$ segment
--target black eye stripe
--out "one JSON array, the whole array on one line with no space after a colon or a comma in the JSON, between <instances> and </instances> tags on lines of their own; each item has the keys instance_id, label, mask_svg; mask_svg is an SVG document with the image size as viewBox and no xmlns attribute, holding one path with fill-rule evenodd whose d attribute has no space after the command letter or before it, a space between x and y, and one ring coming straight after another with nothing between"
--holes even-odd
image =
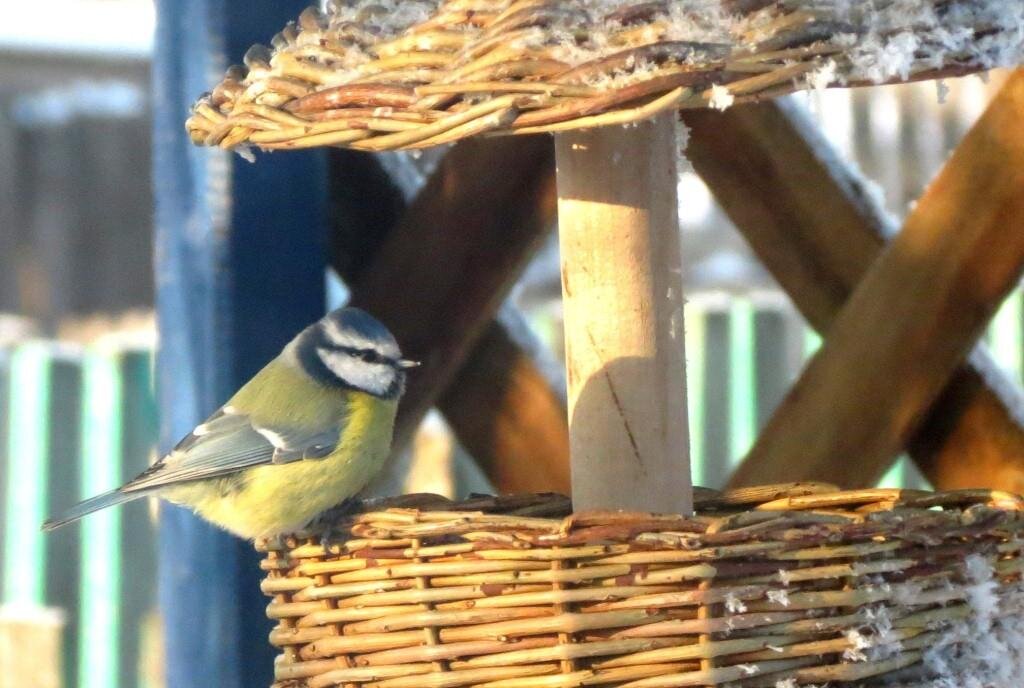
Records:
<instances>
[{"instance_id":1,"label":"black eye stripe","mask_svg":"<svg viewBox=\"0 0 1024 688\"><path fill-rule=\"evenodd\" d=\"M352 347L341 345L330 345L331 350L347 354L369 363L387 363L391 364L394 362L373 349L367 349Z\"/></svg>"}]
</instances>

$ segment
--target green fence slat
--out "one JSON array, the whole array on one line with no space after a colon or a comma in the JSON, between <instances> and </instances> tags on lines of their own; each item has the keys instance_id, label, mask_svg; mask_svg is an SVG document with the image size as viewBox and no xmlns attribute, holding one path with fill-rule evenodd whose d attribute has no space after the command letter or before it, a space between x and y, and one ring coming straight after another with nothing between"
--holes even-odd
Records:
<instances>
[{"instance_id":1,"label":"green fence slat","mask_svg":"<svg viewBox=\"0 0 1024 688\"><path fill-rule=\"evenodd\" d=\"M45 457L48 451L47 417L49 398L50 350L44 342L31 342L19 346L11 356L9 378L10 420L7 460L4 469L8 477L5 501L4 575L3 602L41 605L44 601L45 540L40 528L48 507L46 501L47 479Z\"/></svg>"},{"instance_id":2,"label":"green fence slat","mask_svg":"<svg viewBox=\"0 0 1024 688\"><path fill-rule=\"evenodd\" d=\"M119 595L121 606L120 624L121 634L119 669L120 686L146 686L146 677L140 674L142 664L147 620L155 613L157 569L157 533L151 515L151 500L144 499L121 506L121 535L122 565L131 575L122 577ZM157 431L157 411L152 389L152 350L133 347L124 350L118 358L121 394L120 399L121 428L120 447L121 472L119 482L125 482L147 468L156 443Z\"/></svg>"},{"instance_id":3,"label":"green fence slat","mask_svg":"<svg viewBox=\"0 0 1024 688\"><path fill-rule=\"evenodd\" d=\"M789 353L790 331L792 327L792 320L780 306L764 304L756 310L754 318L755 358L756 423L758 429L763 428L787 392L792 380Z\"/></svg>"},{"instance_id":4,"label":"green fence slat","mask_svg":"<svg viewBox=\"0 0 1024 688\"><path fill-rule=\"evenodd\" d=\"M11 423L10 414L10 362L11 350L3 347L0 351L0 499L4 500L0 507L0 512L4 513L4 518L0 525L0 597L1 601L5 596L5 573L7 557L6 543L7 527L8 522L5 507L8 487L10 427Z\"/></svg>"},{"instance_id":5,"label":"green fence slat","mask_svg":"<svg viewBox=\"0 0 1024 688\"><path fill-rule=\"evenodd\" d=\"M930 484L910 458L902 454L878 483L879 487L907 489L931 489Z\"/></svg>"},{"instance_id":6,"label":"green fence slat","mask_svg":"<svg viewBox=\"0 0 1024 688\"><path fill-rule=\"evenodd\" d=\"M691 475L693 485L708 485L705 465L704 442L705 405L704 401L706 360L704 343L705 339L705 315L700 305L691 300L684 306L684 322L687 376L687 401L689 432Z\"/></svg>"},{"instance_id":7,"label":"green fence slat","mask_svg":"<svg viewBox=\"0 0 1024 688\"><path fill-rule=\"evenodd\" d=\"M912 489L931 490L933 487L914 462L906 457L901 458L905 463L904 476L904 488Z\"/></svg>"},{"instance_id":8,"label":"green fence slat","mask_svg":"<svg viewBox=\"0 0 1024 688\"><path fill-rule=\"evenodd\" d=\"M806 359L810 359L817 351L820 348L823 341L822 338L813 328L807 327L804 333L804 354Z\"/></svg>"},{"instance_id":9,"label":"green fence slat","mask_svg":"<svg viewBox=\"0 0 1024 688\"><path fill-rule=\"evenodd\" d=\"M756 363L754 327L754 306L747 297L733 298L729 314L729 470L735 468L752 446L757 432L756 391Z\"/></svg>"},{"instance_id":10,"label":"green fence slat","mask_svg":"<svg viewBox=\"0 0 1024 688\"><path fill-rule=\"evenodd\" d=\"M118 532L120 528L121 512L119 508L102 510L82 520L83 555L81 593L82 627L79 640L78 688L118 688L121 554ZM83 450L81 497L85 498L117 486L121 476L120 444L121 430L120 402L121 394L117 353L95 348L86 353L84 369L84 402L82 416Z\"/></svg>"},{"instance_id":11,"label":"green fence slat","mask_svg":"<svg viewBox=\"0 0 1024 688\"><path fill-rule=\"evenodd\" d=\"M889 469L878 483L878 487L889 488L902 488L906 487L907 478L906 473L906 460L901 456Z\"/></svg>"},{"instance_id":12,"label":"green fence slat","mask_svg":"<svg viewBox=\"0 0 1024 688\"><path fill-rule=\"evenodd\" d=\"M704 416L702 445L704 481L707 487L718 488L723 486L729 474L731 449L729 428L730 408L729 362L730 357L729 316L727 309L709 308L705 314L703 397Z\"/></svg>"},{"instance_id":13,"label":"green fence slat","mask_svg":"<svg viewBox=\"0 0 1024 688\"><path fill-rule=\"evenodd\" d=\"M81 455L81 434L78 420L82 402L82 358L80 350L55 344L49 377L48 430L48 452L46 459L48 513L54 513L76 503L79 498ZM81 628L80 603L81 529L76 523L45 535L45 604L64 610L66 622L63 638L63 673L65 686L75 686L78 644L72 641Z\"/></svg>"}]
</instances>

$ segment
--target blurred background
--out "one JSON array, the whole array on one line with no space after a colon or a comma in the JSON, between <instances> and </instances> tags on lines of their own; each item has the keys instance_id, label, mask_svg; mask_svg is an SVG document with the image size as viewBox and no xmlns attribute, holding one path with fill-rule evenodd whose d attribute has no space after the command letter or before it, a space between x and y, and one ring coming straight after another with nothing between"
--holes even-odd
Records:
<instances>
[{"instance_id":1,"label":"blurred background","mask_svg":"<svg viewBox=\"0 0 1024 688\"><path fill-rule=\"evenodd\" d=\"M108 688L156 688L164 684L156 593L155 505L140 503L105 512L44 538L38 526L47 514L117 484L144 469L153 458L159 417L152 389L152 361L157 338L154 326L152 140L150 72L155 11L148 0L53 0L44 4L0 0L0 593L0 668L31 660L39 685ZM702 182L689 170L679 180L688 284L687 336L694 483L714 487L722 484L818 342L718 208ZM980 78L952 81L941 98L934 83L796 96L812 113L833 145L875 182L889 212L901 218L986 103L994 89ZM437 417L431 415L414 443L404 483L380 488L457 495L488 488ZM552 236L514 292L514 300L557 357L561 344L557 243ZM1006 301L986 336L995 358L1019 382L1024 360L1024 314L1019 291ZM390 156L385 166L409 195L421 185L437 156ZM903 461L884 480L892 486L923 486L922 478ZM331 306L345 300L345 287L329 274L325 282ZM34 637L32 658L11 656L14 638Z\"/></svg>"}]
</instances>

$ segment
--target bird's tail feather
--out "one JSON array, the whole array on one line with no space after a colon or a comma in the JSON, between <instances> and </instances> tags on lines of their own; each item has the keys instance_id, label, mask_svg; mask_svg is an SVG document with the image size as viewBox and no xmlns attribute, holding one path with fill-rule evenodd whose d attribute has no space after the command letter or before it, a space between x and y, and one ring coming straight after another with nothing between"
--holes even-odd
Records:
<instances>
[{"instance_id":1,"label":"bird's tail feather","mask_svg":"<svg viewBox=\"0 0 1024 688\"><path fill-rule=\"evenodd\" d=\"M91 513L111 506L147 496L150 491L125 492L115 490L95 496L76 505L59 516L45 521L42 526L42 531L51 531L78 520Z\"/></svg>"}]
</instances>

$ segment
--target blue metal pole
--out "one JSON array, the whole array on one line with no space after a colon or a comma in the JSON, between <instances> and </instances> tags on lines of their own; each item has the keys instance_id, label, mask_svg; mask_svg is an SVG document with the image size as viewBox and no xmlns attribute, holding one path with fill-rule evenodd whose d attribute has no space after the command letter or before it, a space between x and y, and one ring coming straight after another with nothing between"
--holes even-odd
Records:
<instances>
[{"instance_id":1,"label":"blue metal pole","mask_svg":"<svg viewBox=\"0 0 1024 688\"><path fill-rule=\"evenodd\" d=\"M230 62L239 62L250 43L265 42L308 4L308 0L158 0L154 72L157 304L160 339L157 368L157 397L161 414L161 448L165 451L231 395L234 390L280 350L290 337L324 312L324 223L326 171L322 153L264 155L253 165L227 153L194 148L184 134L183 121L193 100L216 81ZM250 544L209 527L184 510L166 506L162 512L160 535L160 598L165 627L168 688L258 688L271 683L273 654L267 642L266 601L258 590L259 570Z\"/></svg>"}]
</instances>

